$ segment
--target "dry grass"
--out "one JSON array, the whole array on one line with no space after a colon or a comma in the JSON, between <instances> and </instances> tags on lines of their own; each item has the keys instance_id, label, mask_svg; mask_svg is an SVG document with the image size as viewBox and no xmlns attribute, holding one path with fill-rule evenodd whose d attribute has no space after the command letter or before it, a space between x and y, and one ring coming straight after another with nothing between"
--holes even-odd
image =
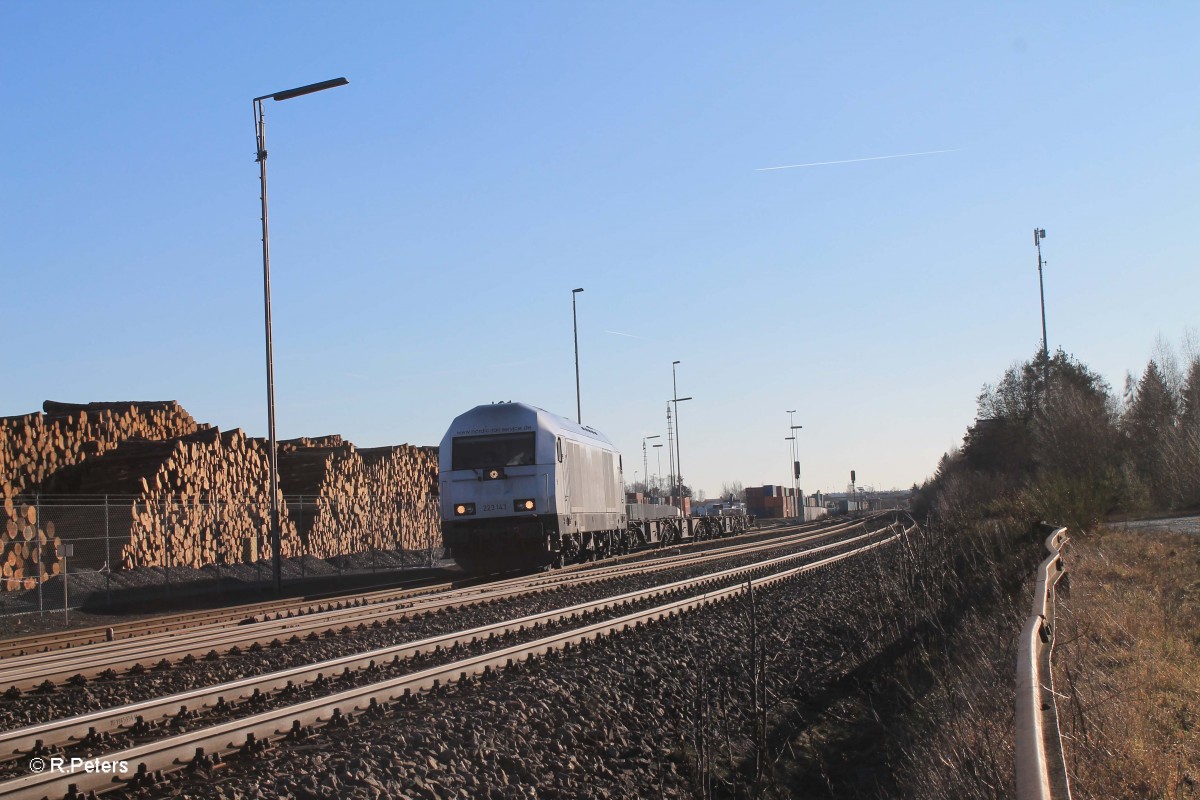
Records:
<instances>
[{"instance_id":1,"label":"dry grass","mask_svg":"<svg viewBox=\"0 0 1200 800\"><path fill-rule=\"evenodd\" d=\"M1065 553L1070 585L1059 597L1054 665L1061 726L1074 796L1085 798L1200 798L1200 537L1103 529L1074 540Z\"/></svg>"}]
</instances>

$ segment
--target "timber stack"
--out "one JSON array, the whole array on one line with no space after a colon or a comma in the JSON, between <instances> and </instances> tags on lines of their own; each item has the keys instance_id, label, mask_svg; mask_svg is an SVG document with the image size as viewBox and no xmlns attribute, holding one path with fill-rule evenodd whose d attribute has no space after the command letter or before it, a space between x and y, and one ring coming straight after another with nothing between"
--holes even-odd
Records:
<instances>
[{"instance_id":1,"label":"timber stack","mask_svg":"<svg viewBox=\"0 0 1200 800\"><path fill-rule=\"evenodd\" d=\"M440 520L436 496L437 464L436 448L401 446L361 449L330 436L317 440L291 440L279 452L280 481L294 501L300 501L294 516L302 548L309 554L321 558L369 550L417 550L440 543Z\"/></svg>"},{"instance_id":2,"label":"timber stack","mask_svg":"<svg viewBox=\"0 0 1200 800\"><path fill-rule=\"evenodd\" d=\"M267 441L198 423L175 401L69 404L46 401L43 413L0 419L0 591L34 587L39 573L47 577L61 571L56 552L59 542L97 536L96 514L83 523L80 504L107 497L103 514L112 543L112 552L77 548L72 565L87 568L203 566L216 563L251 563L271 556ZM436 449L406 445L360 450L336 435L279 441L281 556L308 554L320 557L379 549L415 549L440 544ZM303 501L291 518L284 497Z\"/></svg>"},{"instance_id":3,"label":"timber stack","mask_svg":"<svg viewBox=\"0 0 1200 800\"><path fill-rule=\"evenodd\" d=\"M42 483L57 471L110 451L123 442L138 439L160 439L194 433L202 427L175 401L115 402L75 404L46 401L43 405L44 412L0 418L0 591L30 588L37 582L39 560L44 575L59 574L55 525L42 519L38 508L25 497L39 490Z\"/></svg>"},{"instance_id":4,"label":"timber stack","mask_svg":"<svg viewBox=\"0 0 1200 800\"><path fill-rule=\"evenodd\" d=\"M110 528L114 517L128 534L120 549L120 566L199 567L216 563L252 563L271 556L268 449L264 440L248 438L240 429L224 432L212 427L185 436L159 441L128 441L102 456L57 472L42 485L45 493L53 496L120 497L115 510L110 506ZM289 521L280 495L281 553L286 557L298 554L294 528ZM42 515L53 516L58 506L47 505Z\"/></svg>"}]
</instances>

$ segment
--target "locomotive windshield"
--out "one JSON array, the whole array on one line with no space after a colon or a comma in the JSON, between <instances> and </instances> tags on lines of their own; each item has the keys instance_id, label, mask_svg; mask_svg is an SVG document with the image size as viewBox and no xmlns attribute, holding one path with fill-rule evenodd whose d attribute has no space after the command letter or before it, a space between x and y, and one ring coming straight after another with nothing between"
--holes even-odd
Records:
<instances>
[{"instance_id":1,"label":"locomotive windshield","mask_svg":"<svg viewBox=\"0 0 1200 800\"><path fill-rule=\"evenodd\" d=\"M535 432L457 437L453 439L452 450L452 470L480 469L502 466L522 466L535 464Z\"/></svg>"}]
</instances>

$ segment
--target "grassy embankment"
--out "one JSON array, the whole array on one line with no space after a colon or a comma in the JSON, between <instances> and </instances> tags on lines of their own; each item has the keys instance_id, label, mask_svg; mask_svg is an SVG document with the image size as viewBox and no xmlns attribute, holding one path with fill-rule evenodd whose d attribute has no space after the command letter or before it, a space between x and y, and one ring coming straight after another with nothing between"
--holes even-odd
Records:
<instances>
[{"instance_id":1,"label":"grassy embankment","mask_svg":"<svg viewBox=\"0 0 1200 800\"><path fill-rule=\"evenodd\" d=\"M1070 585L1059 597L1054 665L1060 719L1074 796L1088 798L1163 798L1169 800L1200 797L1200 536L1105 529L1076 538L1065 552Z\"/></svg>"}]
</instances>

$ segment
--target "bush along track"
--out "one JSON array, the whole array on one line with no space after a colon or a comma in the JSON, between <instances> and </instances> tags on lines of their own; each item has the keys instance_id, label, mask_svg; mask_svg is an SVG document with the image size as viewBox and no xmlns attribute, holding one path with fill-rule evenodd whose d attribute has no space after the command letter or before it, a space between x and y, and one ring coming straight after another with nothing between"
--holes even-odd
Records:
<instances>
[{"instance_id":1,"label":"bush along track","mask_svg":"<svg viewBox=\"0 0 1200 800\"><path fill-rule=\"evenodd\" d=\"M763 753L768 765L752 790L740 796L870 798L891 797L945 800L968 798L1012 798L1014 790L1013 725L1014 672L1018 634L1028 614L1031 582L1042 554L1040 529L1014 532L998 525L978 527L974 532L923 531L907 539L904 558L890 561L869 596L863 598L859 624L868 641L861 647L861 660L829 683L824 692L810 694L782 714Z\"/></svg>"}]
</instances>

